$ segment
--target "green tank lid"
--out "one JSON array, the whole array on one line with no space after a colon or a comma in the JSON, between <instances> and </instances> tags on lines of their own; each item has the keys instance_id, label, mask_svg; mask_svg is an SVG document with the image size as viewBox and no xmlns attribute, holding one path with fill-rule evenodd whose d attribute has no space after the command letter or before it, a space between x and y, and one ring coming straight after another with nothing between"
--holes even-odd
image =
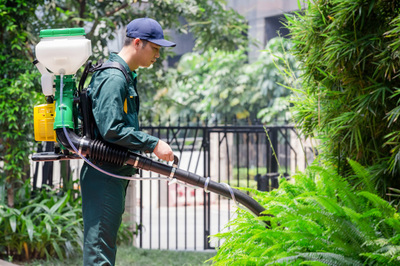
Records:
<instances>
[{"instance_id":1,"label":"green tank lid","mask_svg":"<svg viewBox=\"0 0 400 266\"><path fill-rule=\"evenodd\" d=\"M42 38L49 37L53 37L72 36L80 36L85 35L85 33L84 28L64 28L62 29L49 29L41 30L40 33L40 37Z\"/></svg>"}]
</instances>

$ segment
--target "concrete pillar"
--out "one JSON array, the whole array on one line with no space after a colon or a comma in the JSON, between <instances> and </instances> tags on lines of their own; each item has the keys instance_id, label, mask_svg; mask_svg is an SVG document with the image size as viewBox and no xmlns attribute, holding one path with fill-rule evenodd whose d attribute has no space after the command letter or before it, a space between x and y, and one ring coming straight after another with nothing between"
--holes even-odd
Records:
<instances>
[{"instance_id":1,"label":"concrete pillar","mask_svg":"<svg viewBox=\"0 0 400 266\"><path fill-rule=\"evenodd\" d=\"M290 135L291 142L291 146L294 148L291 152L291 175L298 171L304 171L307 166L312 163L315 157L315 146L310 139L306 139L302 136L298 136L294 131L291 131L291 137Z\"/></svg>"},{"instance_id":2,"label":"concrete pillar","mask_svg":"<svg viewBox=\"0 0 400 266\"><path fill-rule=\"evenodd\" d=\"M136 230L136 225L137 221L136 216L137 194L136 191L136 181L131 180L129 183L126 193L125 206L125 210L124 221L130 224L130 231L133 232ZM134 245L135 241L135 234L133 237L132 245Z\"/></svg>"}]
</instances>

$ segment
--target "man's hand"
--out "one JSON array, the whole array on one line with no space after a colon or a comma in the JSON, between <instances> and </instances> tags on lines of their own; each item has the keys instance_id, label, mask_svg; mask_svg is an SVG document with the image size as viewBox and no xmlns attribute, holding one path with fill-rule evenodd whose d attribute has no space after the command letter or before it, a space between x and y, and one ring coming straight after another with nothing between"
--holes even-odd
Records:
<instances>
[{"instance_id":1,"label":"man's hand","mask_svg":"<svg viewBox=\"0 0 400 266\"><path fill-rule=\"evenodd\" d=\"M174 159L174 155L172 150L170 146L165 142L161 140L159 140L153 152L159 159L167 161L173 161Z\"/></svg>"}]
</instances>

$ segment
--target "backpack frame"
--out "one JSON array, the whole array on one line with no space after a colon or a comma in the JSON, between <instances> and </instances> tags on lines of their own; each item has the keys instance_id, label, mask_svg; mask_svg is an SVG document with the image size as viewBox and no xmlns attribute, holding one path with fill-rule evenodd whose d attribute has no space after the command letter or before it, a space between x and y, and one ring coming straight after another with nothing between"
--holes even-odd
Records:
<instances>
[{"instance_id":1,"label":"backpack frame","mask_svg":"<svg viewBox=\"0 0 400 266\"><path fill-rule=\"evenodd\" d=\"M85 67L81 78L78 87L78 91L80 106L80 111L82 115L82 132L84 136L90 139L94 139L94 132L95 122L92 110L92 103L90 98L88 95L88 89L83 87L84 85L89 74L89 73L93 73L97 71L106 69L110 68L114 68L119 70L123 73L125 77L128 82L130 81L130 77L128 73L123 65L117 62L109 62L103 63L101 62L95 65L92 64L92 61L88 61Z\"/></svg>"}]
</instances>

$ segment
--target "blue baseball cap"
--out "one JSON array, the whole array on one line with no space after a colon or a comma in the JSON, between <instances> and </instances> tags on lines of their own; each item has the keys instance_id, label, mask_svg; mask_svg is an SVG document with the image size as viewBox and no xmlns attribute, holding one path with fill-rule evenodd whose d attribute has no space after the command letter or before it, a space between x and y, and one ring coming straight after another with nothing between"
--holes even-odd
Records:
<instances>
[{"instance_id":1,"label":"blue baseball cap","mask_svg":"<svg viewBox=\"0 0 400 266\"><path fill-rule=\"evenodd\" d=\"M153 19L149 18L140 18L132 20L127 26L126 31L126 37L137 38L149 41L158 45L165 47L175 47L176 45L175 43L165 40L164 37L163 31L161 26L158 22Z\"/></svg>"}]
</instances>

